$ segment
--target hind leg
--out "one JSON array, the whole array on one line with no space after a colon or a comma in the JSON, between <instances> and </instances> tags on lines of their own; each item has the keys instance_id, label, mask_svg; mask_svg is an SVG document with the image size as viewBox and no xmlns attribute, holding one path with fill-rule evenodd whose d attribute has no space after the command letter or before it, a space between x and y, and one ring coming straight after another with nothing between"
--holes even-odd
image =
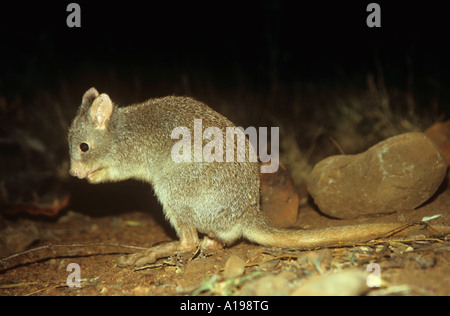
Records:
<instances>
[{"instance_id":1,"label":"hind leg","mask_svg":"<svg viewBox=\"0 0 450 316\"><path fill-rule=\"evenodd\" d=\"M147 264L153 263L160 258L168 257L178 253L193 251L198 247L199 242L197 230L194 228L190 228L182 225L176 229L180 240L170 242L150 248L141 252L126 256L119 257L118 265L122 267L127 266L143 266Z\"/></svg>"}]
</instances>

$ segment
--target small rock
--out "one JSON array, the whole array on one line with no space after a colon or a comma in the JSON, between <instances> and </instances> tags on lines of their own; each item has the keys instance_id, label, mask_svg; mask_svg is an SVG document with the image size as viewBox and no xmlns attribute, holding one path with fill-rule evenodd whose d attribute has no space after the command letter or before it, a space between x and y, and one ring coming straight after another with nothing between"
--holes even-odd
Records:
<instances>
[{"instance_id":1,"label":"small rock","mask_svg":"<svg viewBox=\"0 0 450 316\"><path fill-rule=\"evenodd\" d=\"M316 204L322 212L330 216L340 218L353 218L364 215L388 213L404 209L412 209L419 206L430 198L440 186L446 174L447 165L440 151L429 138L422 133L407 133L390 138L377 144L360 154L332 156L321 161L314 168L307 183L308 189Z\"/></svg>"},{"instance_id":2,"label":"small rock","mask_svg":"<svg viewBox=\"0 0 450 316\"><path fill-rule=\"evenodd\" d=\"M445 122L438 122L429 127L424 133L426 135L438 146L441 151L443 155L447 165L450 165L450 120Z\"/></svg>"},{"instance_id":3,"label":"small rock","mask_svg":"<svg viewBox=\"0 0 450 316\"><path fill-rule=\"evenodd\" d=\"M237 277L243 274L245 270L245 262L239 257L235 255L231 255L228 259L225 265L224 274L224 276L226 279L230 278Z\"/></svg>"},{"instance_id":4,"label":"small rock","mask_svg":"<svg viewBox=\"0 0 450 316\"><path fill-rule=\"evenodd\" d=\"M285 166L280 163L277 172L273 173L260 173L261 183L261 209L265 214L272 226L279 228L284 227L292 226L297 222L299 203L299 197L296 191L293 180Z\"/></svg>"},{"instance_id":5,"label":"small rock","mask_svg":"<svg viewBox=\"0 0 450 316\"><path fill-rule=\"evenodd\" d=\"M290 290L289 283L285 276L279 275L267 275L258 279L250 281L246 283L238 295L241 296L284 296L288 295Z\"/></svg>"},{"instance_id":6,"label":"small rock","mask_svg":"<svg viewBox=\"0 0 450 316\"><path fill-rule=\"evenodd\" d=\"M143 286L138 286L133 289L134 293L134 295L139 296L148 296L150 292L150 288Z\"/></svg>"},{"instance_id":7,"label":"small rock","mask_svg":"<svg viewBox=\"0 0 450 316\"><path fill-rule=\"evenodd\" d=\"M343 271L336 273L328 274L310 278L302 285L292 291L291 295L296 296L350 296L363 295L368 289L366 282L367 276L364 272L358 271L351 270L347 271Z\"/></svg>"}]
</instances>

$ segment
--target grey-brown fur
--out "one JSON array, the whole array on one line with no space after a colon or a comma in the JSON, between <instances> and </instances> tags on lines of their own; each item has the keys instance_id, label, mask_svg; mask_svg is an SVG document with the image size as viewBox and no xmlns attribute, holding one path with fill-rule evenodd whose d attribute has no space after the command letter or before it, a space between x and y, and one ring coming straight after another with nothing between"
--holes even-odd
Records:
<instances>
[{"instance_id":1,"label":"grey-brown fur","mask_svg":"<svg viewBox=\"0 0 450 316\"><path fill-rule=\"evenodd\" d=\"M126 180L132 177L152 184L156 195L163 206L164 213L177 232L180 240L151 248L144 252L121 258L120 263L124 265L142 265L173 253L195 249L198 243L199 232L220 243L231 244L242 237L264 245L284 247L312 247L363 239L370 239L393 228L388 225L371 225L367 231L367 225L334 229L303 231L292 231L273 229L268 223L260 209L260 185L259 164L255 162L203 162L173 162L171 155L171 149L178 140L170 138L173 128L184 126L193 131L194 119L202 119L203 129L212 126L220 128L225 138L225 127L235 127L229 120L202 103L191 98L171 96L148 100L143 103L117 108L106 94L99 94L93 87L85 93L78 113L69 130L69 139L71 162L71 174L80 178L85 178L92 183ZM80 147L84 143L90 148L84 152ZM246 139L246 152L249 145Z\"/></svg>"}]
</instances>

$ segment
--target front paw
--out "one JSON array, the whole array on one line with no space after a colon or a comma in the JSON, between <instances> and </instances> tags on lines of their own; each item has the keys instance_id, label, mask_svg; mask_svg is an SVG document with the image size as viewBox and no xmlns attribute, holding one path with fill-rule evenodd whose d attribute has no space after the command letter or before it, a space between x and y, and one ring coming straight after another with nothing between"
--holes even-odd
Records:
<instances>
[{"instance_id":1,"label":"front paw","mask_svg":"<svg viewBox=\"0 0 450 316\"><path fill-rule=\"evenodd\" d=\"M89 173L86 177L87 181L92 184L96 184L108 181L109 180L108 176L108 172L106 168L102 168L100 169L93 171L95 172Z\"/></svg>"},{"instance_id":2,"label":"front paw","mask_svg":"<svg viewBox=\"0 0 450 316\"><path fill-rule=\"evenodd\" d=\"M118 258L118 266L121 267L133 266L140 267L145 265L148 264L154 263L158 258L155 254L155 252L151 250L153 249L149 249L134 254L122 256Z\"/></svg>"}]
</instances>

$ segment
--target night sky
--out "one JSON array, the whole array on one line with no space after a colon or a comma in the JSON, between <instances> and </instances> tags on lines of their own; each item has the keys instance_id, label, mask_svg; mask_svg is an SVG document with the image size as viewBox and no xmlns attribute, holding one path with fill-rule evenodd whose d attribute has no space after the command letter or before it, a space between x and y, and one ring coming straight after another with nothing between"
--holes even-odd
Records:
<instances>
[{"instance_id":1,"label":"night sky","mask_svg":"<svg viewBox=\"0 0 450 316\"><path fill-rule=\"evenodd\" d=\"M67 82L94 73L114 70L125 80L138 76L144 83L162 80L179 80L180 74L199 74L218 85L233 85L238 78L245 77L249 88L264 89L275 80L287 85L293 82L339 84L348 79L352 84L381 68L387 84L404 89L409 75L413 75L416 89L423 91L438 89L443 102L449 97L445 89L450 83L450 37L450 20L442 2L377 1L381 8L381 28L368 28L366 7L372 1L300 1L176 1L77 1L81 8L81 28L68 28L66 7L72 1L35 1L2 6L0 13L0 32L2 43L0 54L0 93L10 99L16 94L31 95L38 89L56 89L61 79Z\"/></svg>"}]
</instances>

